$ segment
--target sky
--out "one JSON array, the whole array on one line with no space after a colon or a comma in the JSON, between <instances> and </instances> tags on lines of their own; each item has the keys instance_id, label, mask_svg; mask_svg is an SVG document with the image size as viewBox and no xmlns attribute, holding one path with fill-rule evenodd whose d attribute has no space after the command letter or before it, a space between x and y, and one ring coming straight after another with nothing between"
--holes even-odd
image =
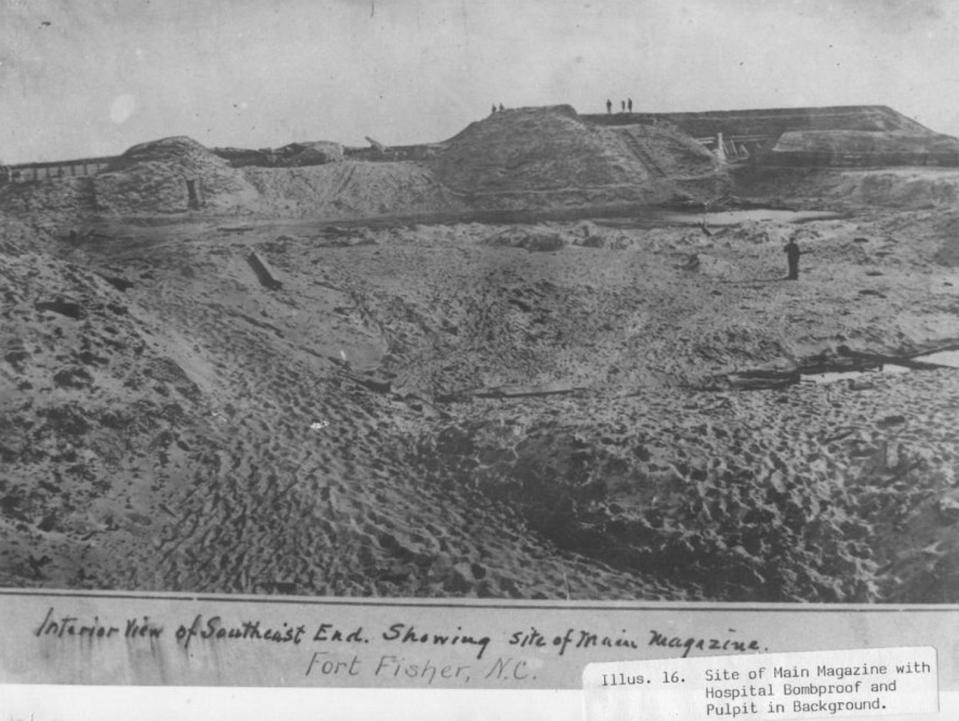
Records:
<instances>
[{"instance_id":1,"label":"sky","mask_svg":"<svg viewBox=\"0 0 959 721\"><path fill-rule=\"evenodd\" d=\"M857 104L886 104L938 131L959 136L959 2L949 0L328 0L0 0L0 162L11 163L118 154L133 144L173 135L187 135L208 146L275 147L297 140L329 140L365 146L365 135L391 145L444 140L488 113L493 102L512 107L571 103L580 113L605 111L605 101L631 98L638 112Z\"/></svg>"}]
</instances>

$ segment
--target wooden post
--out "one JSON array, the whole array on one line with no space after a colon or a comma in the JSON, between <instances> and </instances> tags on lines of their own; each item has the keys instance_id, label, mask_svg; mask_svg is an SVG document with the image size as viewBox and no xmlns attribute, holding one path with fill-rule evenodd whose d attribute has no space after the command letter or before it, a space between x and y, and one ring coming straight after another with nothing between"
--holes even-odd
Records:
<instances>
[{"instance_id":1,"label":"wooden post","mask_svg":"<svg viewBox=\"0 0 959 721\"><path fill-rule=\"evenodd\" d=\"M197 184L195 179L186 179L186 183L188 195L188 208L194 210L199 209L200 205L199 197L197 193Z\"/></svg>"},{"instance_id":2,"label":"wooden post","mask_svg":"<svg viewBox=\"0 0 959 721\"><path fill-rule=\"evenodd\" d=\"M725 162L727 160L725 150L724 144L723 133L718 131L716 139L716 153L717 157L721 162Z\"/></svg>"}]
</instances>

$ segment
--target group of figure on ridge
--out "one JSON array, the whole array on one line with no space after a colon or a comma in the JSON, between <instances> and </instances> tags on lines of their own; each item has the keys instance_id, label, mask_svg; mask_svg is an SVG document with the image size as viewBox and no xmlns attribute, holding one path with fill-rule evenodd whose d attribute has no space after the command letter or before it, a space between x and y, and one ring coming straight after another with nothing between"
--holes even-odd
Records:
<instances>
[{"instance_id":1,"label":"group of figure on ridge","mask_svg":"<svg viewBox=\"0 0 959 721\"><path fill-rule=\"evenodd\" d=\"M632 113L633 107L633 102L631 98L626 99L628 100L621 100L621 112L627 112ZM607 98L606 103L607 113L610 114L612 113L613 104L611 100Z\"/></svg>"},{"instance_id":2,"label":"group of figure on ridge","mask_svg":"<svg viewBox=\"0 0 959 721\"><path fill-rule=\"evenodd\" d=\"M631 98L620 101L621 105L621 112L625 113L627 112L632 113L633 107L633 102ZM497 104L493 103L491 107L491 115L506 110L502 103ZM606 101L607 114L612 114L613 103L609 98Z\"/></svg>"}]
</instances>

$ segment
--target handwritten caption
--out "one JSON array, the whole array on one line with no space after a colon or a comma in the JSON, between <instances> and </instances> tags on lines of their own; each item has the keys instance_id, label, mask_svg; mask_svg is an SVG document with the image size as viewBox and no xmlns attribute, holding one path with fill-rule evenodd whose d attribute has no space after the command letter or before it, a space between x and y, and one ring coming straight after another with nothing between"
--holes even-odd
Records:
<instances>
[{"instance_id":1,"label":"handwritten caption","mask_svg":"<svg viewBox=\"0 0 959 721\"><path fill-rule=\"evenodd\" d=\"M523 628L492 631L440 619L428 623L400 620L352 625L321 619L280 619L234 618L227 615L196 613L171 621L144 614L119 620L65 613L51 606L30 632L47 646L92 640L108 645L138 643L186 656L220 645L255 657L257 645L290 650L289 662L309 683L444 686L534 685L549 660L563 658L582 664L594 658L608 658L646 649L683 658L700 652L755 653L761 650L759 640L741 638L733 628L720 638L667 635L656 629L621 629L617 634L587 628L565 627L549 630L530 625Z\"/></svg>"},{"instance_id":2,"label":"handwritten caption","mask_svg":"<svg viewBox=\"0 0 959 721\"><path fill-rule=\"evenodd\" d=\"M929 646L734 656L589 664L583 676L588 721L656 721L681 718L697 721L729 720L746 721L931 713L938 711L938 674L936 649Z\"/></svg>"}]
</instances>

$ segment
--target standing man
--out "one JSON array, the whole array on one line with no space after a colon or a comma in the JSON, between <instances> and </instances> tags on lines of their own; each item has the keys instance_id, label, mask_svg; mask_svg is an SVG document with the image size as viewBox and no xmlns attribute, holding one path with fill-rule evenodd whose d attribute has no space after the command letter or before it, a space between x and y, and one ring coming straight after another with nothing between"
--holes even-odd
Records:
<instances>
[{"instance_id":1,"label":"standing man","mask_svg":"<svg viewBox=\"0 0 959 721\"><path fill-rule=\"evenodd\" d=\"M797 243L795 235L792 235L784 249L787 256L788 272L787 280L797 280L799 275L799 260L801 252Z\"/></svg>"},{"instance_id":2,"label":"standing man","mask_svg":"<svg viewBox=\"0 0 959 721\"><path fill-rule=\"evenodd\" d=\"M621 112L625 112L626 110L626 104L625 100L621 100Z\"/></svg>"},{"instance_id":3,"label":"standing man","mask_svg":"<svg viewBox=\"0 0 959 721\"><path fill-rule=\"evenodd\" d=\"M633 102L631 98L628 98L627 102L628 112L632 114L633 106Z\"/></svg>"},{"instance_id":4,"label":"standing man","mask_svg":"<svg viewBox=\"0 0 959 721\"><path fill-rule=\"evenodd\" d=\"M606 100L607 113L611 115L612 107L612 103L610 99Z\"/></svg>"}]
</instances>

